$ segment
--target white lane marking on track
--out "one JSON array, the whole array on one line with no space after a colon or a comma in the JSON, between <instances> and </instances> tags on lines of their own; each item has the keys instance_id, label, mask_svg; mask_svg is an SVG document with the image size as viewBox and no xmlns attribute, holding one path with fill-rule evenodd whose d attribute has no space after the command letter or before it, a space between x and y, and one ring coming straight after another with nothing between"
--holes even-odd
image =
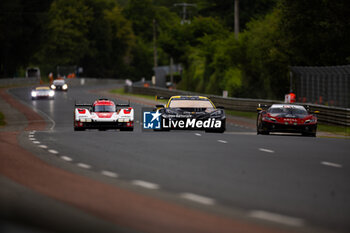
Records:
<instances>
[{"instance_id":1,"label":"white lane marking on track","mask_svg":"<svg viewBox=\"0 0 350 233\"><path fill-rule=\"evenodd\" d=\"M77 166L82 168L89 169L91 168L91 166L87 164L82 163L78 163Z\"/></svg>"},{"instance_id":2,"label":"white lane marking on track","mask_svg":"<svg viewBox=\"0 0 350 233\"><path fill-rule=\"evenodd\" d=\"M226 144L227 143L229 143L227 141L223 140L217 140L218 142Z\"/></svg>"},{"instance_id":3,"label":"white lane marking on track","mask_svg":"<svg viewBox=\"0 0 350 233\"><path fill-rule=\"evenodd\" d=\"M335 168L340 168L343 166L340 164L335 163L324 161L322 161L321 164L326 166L337 167Z\"/></svg>"},{"instance_id":4,"label":"white lane marking on track","mask_svg":"<svg viewBox=\"0 0 350 233\"><path fill-rule=\"evenodd\" d=\"M300 227L304 225L304 223L303 219L287 216L269 212L260 210L254 210L249 213L249 216L260 219L279 223L287 225L296 227Z\"/></svg>"},{"instance_id":5,"label":"white lane marking on track","mask_svg":"<svg viewBox=\"0 0 350 233\"><path fill-rule=\"evenodd\" d=\"M51 153L54 154L58 154L58 151L51 149L47 151Z\"/></svg>"},{"instance_id":6,"label":"white lane marking on track","mask_svg":"<svg viewBox=\"0 0 350 233\"><path fill-rule=\"evenodd\" d=\"M115 173L110 171L103 170L102 172L101 170L101 174L109 177L116 178L118 177L118 174Z\"/></svg>"},{"instance_id":7,"label":"white lane marking on track","mask_svg":"<svg viewBox=\"0 0 350 233\"><path fill-rule=\"evenodd\" d=\"M33 134L29 134L29 135L27 136L31 138L35 136Z\"/></svg>"},{"instance_id":8,"label":"white lane marking on track","mask_svg":"<svg viewBox=\"0 0 350 233\"><path fill-rule=\"evenodd\" d=\"M215 204L215 200L211 198L202 196L196 194L190 193L183 193L179 195L181 196L180 197L184 198L185 199L193 201L199 203L207 205L213 205Z\"/></svg>"},{"instance_id":9,"label":"white lane marking on track","mask_svg":"<svg viewBox=\"0 0 350 233\"><path fill-rule=\"evenodd\" d=\"M267 149L263 148L259 148L260 151L270 153L274 153L274 151L272 150Z\"/></svg>"},{"instance_id":10,"label":"white lane marking on track","mask_svg":"<svg viewBox=\"0 0 350 233\"><path fill-rule=\"evenodd\" d=\"M196 136L203 136L199 133L195 133Z\"/></svg>"},{"instance_id":11,"label":"white lane marking on track","mask_svg":"<svg viewBox=\"0 0 350 233\"><path fill-rule=\"evenodd\" d=\"M42 148L46 149L48 147L45 145L39 145L40 148Z\"/></svg>"},{"instance_id":12,"label":"white lane marking on track","mask_svg":"<svg viewBox=\"0 0 350 233\"><path fill-rule=\"evenodd\" d=\"M135 180L131 182L133 183L131 184L145 188L152 189L159 189L159 185L157 184L152 183L145 181L139 180Z\"/></svg>"},{"instance_id":13,"label":"white lane marking on track","mask_svg":"<svg viewBox=\"0 0 350 233\"><path fill-rule=\"evenodd\" d=\"M38 141L33 141L34 144L40 144L40 142Z\"/></svg>"},{"instance_id":14,"label":"white lane marking on track","mask_svg":"<svg viewBox=\"0 0 350 233\"><path fill-rule=\"evenodd\" d=\"M71 158L67 156L61 156L61 160L62 159L69 162L72 161L72 158Z\"/></svg>"},{"instance_id":15,"label":"white lane marking on track","mask_svg":"<svg viewBox=\"0 0 350 233\"><path fill-rule=\"evenodd\" d=\"M33 141L37 140L34 138L29 138L29 140Z\"/></svg>"}]
</instances>

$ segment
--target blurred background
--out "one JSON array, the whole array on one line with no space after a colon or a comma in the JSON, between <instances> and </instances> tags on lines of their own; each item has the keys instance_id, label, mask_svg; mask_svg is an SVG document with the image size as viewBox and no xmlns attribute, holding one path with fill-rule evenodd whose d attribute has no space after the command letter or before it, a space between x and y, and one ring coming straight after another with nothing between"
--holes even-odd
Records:
<instances>
[{"instance_id":1,"label":"blurred background","mask_svg":"<svg viewBox=\"0 0 350 233\"><path fill-rule=\"evenodd\" d=\"M165 77L179 89L204 93L221 95L224 90L232 97L280 99L303 81L290 84L291 66L337 66L350 64L350 2L346 0L333 1L329 0L219 0L192 0L184 3L174 0L36 0L29 1L19 0L1 0L0 5L0 78L24 77L28 67L40 67L42 78L47 79L49 74L60 75L58 70L67 67L80 68L80 74L89 77L138 80L143 79L150 81L158 67L169 67L173 69L171 77ZM337 85L348 87L346 83L337 81Z\"/></svg>"}]
</instances>

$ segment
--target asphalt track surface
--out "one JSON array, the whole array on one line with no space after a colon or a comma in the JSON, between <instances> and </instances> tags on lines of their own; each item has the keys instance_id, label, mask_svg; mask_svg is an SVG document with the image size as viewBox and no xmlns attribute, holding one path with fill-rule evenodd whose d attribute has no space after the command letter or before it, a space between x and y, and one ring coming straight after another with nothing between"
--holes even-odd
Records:
<instances>
[{"instance_id":1,"label":"asphalt track surface","mask_svg":"<svg viewBox=\"0 0 350 233\"><path fill-rule=\"evenodd\" d=\"M73 113L75 100L81 103L91 103L100 96L90 90L100 88L107 88L107 86L74 87L67 92L56 92L55 100L30 100L30 88L16 88L8 91L14 96L31 107L50 122L47 130L34 132L22 138L23 142L44 150L49 154L55 155L57 160L73 164L77 168L75 172L88 176L91 172L101 174L110 179L117 179L136 187L136 191L144 189L147 194L162 198L169 196L170 201L193 207L202 211L219 212L228 216L238 216L298 231L320 232L324 230L330 232L350 232L350 140L342 139L301 137L297 135L256 135L253 130L229 125L226 133L220 134L196 131L145 132L141 131L141 105L132 103L136 111L135 131L131 132L89 130L82 132L73 132ZM87 169L89 174L84 174Z\"/></svg>"}]
</instances>

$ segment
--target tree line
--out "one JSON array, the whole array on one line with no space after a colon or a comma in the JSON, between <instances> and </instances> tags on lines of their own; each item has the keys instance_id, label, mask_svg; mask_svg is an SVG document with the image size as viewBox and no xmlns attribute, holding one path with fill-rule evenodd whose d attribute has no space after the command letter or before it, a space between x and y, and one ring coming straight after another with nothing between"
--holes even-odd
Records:
<instances>
[{"instance_id":1,"label":"tree line","mask_svg":"<svg viewBox=\"0 0 350 233\"><path fill-rule=\"evenodd\" d=\"M294 65L307 66L342 65L350 63L350 2L346 0L246 0L240 1L240 32L238 40L234 37L234 0L194 0L189 2L197 5L186 9L191 23L181 23L181 8L173 5L179 1L171 0L35 0L30 1L20 0L1 0L0 5L0 77L22 76L26 66L40 66L43 75L54 70L56 66L65 66L76 65L84 68L84 75L98 77L139 79L143 77L150 79L153 74L153 50L154 26L156 30L158 61L158 65L168 65L171 57L177 63L181 63L183 68L182 79L177 86L181 89L213 94L221 94L223 90L227 90L230 96L241 97L281 99L289 88L289 67Z\"/></svg>"}]
</instances>

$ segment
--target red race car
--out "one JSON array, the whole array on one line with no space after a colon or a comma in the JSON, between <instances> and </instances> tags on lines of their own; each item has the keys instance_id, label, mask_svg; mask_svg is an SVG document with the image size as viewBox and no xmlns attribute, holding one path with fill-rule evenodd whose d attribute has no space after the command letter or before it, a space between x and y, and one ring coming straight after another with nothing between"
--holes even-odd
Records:
<instances>
[{"instance_id":1,"label":"red race car","mask_svg":"<svg viewBox=\"0 0 350 233\"><path fill-rule=\"evenodd\" d=\"M274 104L269 107L270 108L264 109L259 106L257 109L258 113L257 120L257 134L263 134L267 135L271 132L281 132L296 133L300 133L305 136L310 136L315 137L317 128L317 116L315 115L318 111L313 112L316 113L311 115L308 111L304 106L293 104Z\"/></svg>"}]
</instances>

